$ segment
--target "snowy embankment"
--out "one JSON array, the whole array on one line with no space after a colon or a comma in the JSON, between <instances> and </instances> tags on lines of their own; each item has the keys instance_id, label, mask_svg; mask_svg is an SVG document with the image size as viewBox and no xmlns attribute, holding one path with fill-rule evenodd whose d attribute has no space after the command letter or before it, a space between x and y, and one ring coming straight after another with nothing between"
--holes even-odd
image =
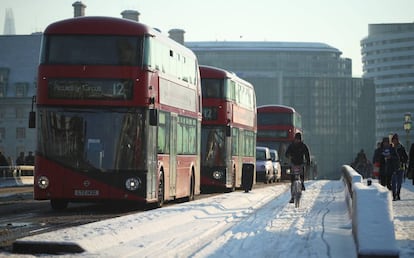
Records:
<instances>
[{"instance_id":1,"label":"snowy embankment","mask_svg":"<svg viewBox=\"0 0 414 258\"><path fill-rule=\"evenodd\" d=\"M252 190L249 194L239 191L135 214L20 239L14 245L30 253L32 248L40 245L45 248L64 247L68 250L82 251L76 256L134 257L266 257L356 257L354 244L351 232L351 222L344 200L344 187L342 181L310 181L306 183L307 189L303 194L301 207L297 209L293 205L288 203L290 196L287 183Z\"/></svg>"}]
</instances>

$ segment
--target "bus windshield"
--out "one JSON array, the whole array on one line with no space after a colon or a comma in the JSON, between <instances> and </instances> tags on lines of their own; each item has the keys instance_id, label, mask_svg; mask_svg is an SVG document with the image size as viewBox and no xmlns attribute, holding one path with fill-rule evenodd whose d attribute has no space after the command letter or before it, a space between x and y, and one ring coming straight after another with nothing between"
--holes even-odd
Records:
<instances>
[{"instance_id":1,"label":"bus windshield","mask_svg":"<svg viewBox=\"0 0 414 258\"><path fill-rule=\"evenodd\" d=\"M202 137L201 142L202 140L201 146L204 146L201 151L202 159L202 165L208 167L221 166L225 166L225 141L226 137L225 136L225 127L207 127L202 130Z\"/></svg>"},{"instance_id":2,"label":"bus windshield","mask_svg":"<svg viewBox=\"0 0 414 258\"><path fill-rule=\"evenodd\" d=\"M142 54L143 38L135 36L96 35L45 35L42 48L42 53L46 53L41 58L41 64L57 64L80 65L117 65L142 66Z\"/></svg>"},{"instance_id":3,"label":"bus windshield","mask_svg":"<svg viewBox=\"0 0 414 258\"><path fill-rule=\"evenodd\" d=\"M111 109L109 113L106 109L39 108L39 113L40 125L42 129L38 131L38 148L39 154L64 166L80 171L122 172L124 170L142 169L144 166L143 162L145 159L141 153L145 153L143 148L144 128L145 115L143 111L139 109Z\"/></svg>"},{"instance_id":4,"label":"bus windshield","mask_svg":"<svg viewBox=\"0 0 414 258\"><path fill-rule=\"evenodd\" d=\"M221 79L213 79L203 78L201 79L202 89L202 96L205 98L218 98L222 99L223 98L222 94L223 84L223 80Z\"/></svg>"}]
</instances>

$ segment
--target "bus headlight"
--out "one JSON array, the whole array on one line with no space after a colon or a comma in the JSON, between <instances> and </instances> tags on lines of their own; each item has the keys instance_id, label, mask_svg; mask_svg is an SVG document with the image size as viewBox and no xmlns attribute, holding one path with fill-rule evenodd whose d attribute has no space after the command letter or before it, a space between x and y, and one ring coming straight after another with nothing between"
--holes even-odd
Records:
<instances>
[{"instance_id":1,"label":"bus headlight","mask_svg":"<svg viewBox=\"0 0 414 258\"><path fill-rule=\"evenodd\" d=\"M37 180L37 184L39 188L44 189L46 189L49 185L49 179L45 176L40 176Z\"/></svg>"},{"instance_id":2,"label":"bus headlight","mask_svg":"<svg viewBox=\"0 0 414 258\"><path fill-rule=\"evenodd\" d=\"M218 180L222 178L223 176L223 172L219 171L214 171L213 174L212 173L214 179Z\"/></svg>"},{"instance_id":3,"label":"bus headlight","mask_svg":"<svg viewBox=\"0 0 414 258\"><path fill-rule=\"evenodd\" d=\"M138 178L128 178L125 183L126 188L130 191L134 191L138 189L140 187L141 183L140 179Z\"/></svg>"},{"instance_id":4,"label":"bus headlight","mask_svg":"<svg viewBox=\"0 0 414 258\"><path fill-rule=\"evenodd\" d=\"M291 169L289 168L286 169L286 174L290 174L291 173Z\"/></svg>"}]
</instances>

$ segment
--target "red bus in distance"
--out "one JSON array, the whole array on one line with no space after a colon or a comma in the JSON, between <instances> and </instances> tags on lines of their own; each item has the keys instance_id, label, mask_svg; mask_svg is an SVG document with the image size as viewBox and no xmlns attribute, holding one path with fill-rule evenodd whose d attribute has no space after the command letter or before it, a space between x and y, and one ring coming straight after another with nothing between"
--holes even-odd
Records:
<instances>
[{"instance_id":1,"label":"red bus in distance","mask_svg":"<svg viewBox=\"0 0 414 258\"><path fill-rule=\"evenodd\" d=\"M281 162L282 170L282 179L290 180L290 176L286 174L286 168L288 165L285 155L286 150L288 146L294 139L295 134L298 132L302 133L302 124L301 115L292 107L281 105L265 105L257 107L257 146L265 146L278 151Z\"/></svg>"},{"instance_id":2,"label":"red bus in distance","mask_svg":"<svg viewBox=\"0 0 414 258\"><path fill-rule=\"evenodd\" d=\"M65 209L69 202L82 201L121 200L146 203L161 207L165 201L180 198L191 200L200 192L200 172L201 90L198 64L194 52L147 26L131 20L106 17L78 17L57 22L48 26L43 35L40 66L38 70L37 107L38 144L36 155L34 186L34 199L39 200L50 200L53 209Z\"/></svg>"},{"instance_id":3,"label":"red bus in distance","mask_svg":"<svg viewBox=\"0 0 414 258\"><path fill-rule=\"evenodd\" d=\"M232 191L241 187L243 164L251 164L255 165L255 157L256 135L257 128L256 123L256 98L253 85L234 74L219 68L207 66L200 66L203 110L201 149L201 185L202 189L224 189Z\"/></svg>"}]
</instances>

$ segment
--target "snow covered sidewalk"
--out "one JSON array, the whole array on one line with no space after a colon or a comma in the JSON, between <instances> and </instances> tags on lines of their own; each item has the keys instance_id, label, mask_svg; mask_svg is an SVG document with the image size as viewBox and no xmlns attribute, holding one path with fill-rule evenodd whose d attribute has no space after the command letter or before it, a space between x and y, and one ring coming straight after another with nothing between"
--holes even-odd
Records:
<instances>
[{"instance_id":1,"label":"snow covered sidewalk","mask_svg":"<svg viewBox=\"0 0 414 258\"><path fill-rule=\"evenodd\" d=\"M393 202L394 221L395 233L395 237L397 241L397 244L400 250L400 258L407 257L414 257L414 185L412 184L412 180L406 180L403 184L401 192L401 200Z\"/></svg>"},{"instance_id":2,"label":"snow covered sidewalk","mask_svg":"<svg viewBox=\"0 0 414 258\"><path fill-rule=\"evenodd\" d=\"M163 208L121 217L25 238L17 241L24 243L36 242L61 243L78 246L86 251L75 256L119 257L260 257L356 257L355 248L351 232L351 223L344 199L344 187L342 181L310 181L306 183L307 188L302 197L301 207L295 210L294 205L288 203L290 197L287 184L255 189L248 193L239 191L212 197L192 202L179 204Z\"/></svg>"}]
</instances>

